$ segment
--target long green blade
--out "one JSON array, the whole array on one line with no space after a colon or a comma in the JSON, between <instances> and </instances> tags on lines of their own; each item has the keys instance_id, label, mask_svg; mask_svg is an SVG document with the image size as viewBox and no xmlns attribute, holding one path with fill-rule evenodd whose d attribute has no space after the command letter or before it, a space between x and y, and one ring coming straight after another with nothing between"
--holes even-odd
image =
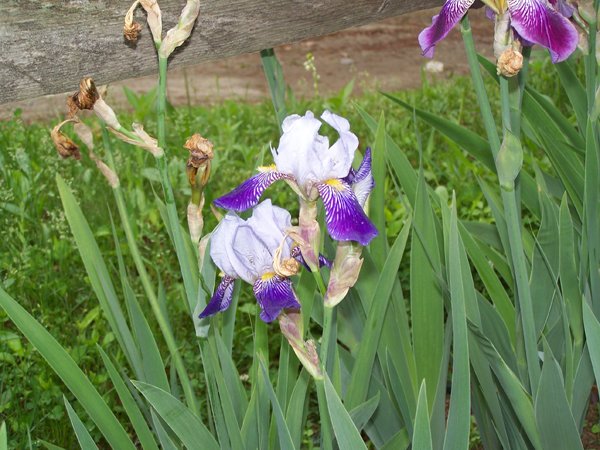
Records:
<instances>
[{"instance_id":1,"label":"long green blade","mask_svg":"<svg viewBox=\"0 0 600 450\"><path fill-rule=\"evenodd\" d=\"M82 450L98 450L98 448L85 426L80 419L64 395L63 398L68 415L80 446Z\"/></svg>"},{"instance_id":2,"label":"long green blade","mask_svg":"<svg viewBox=\"0 0 600 450\"><path fill-rule=\"evenodd\" d=\"M415 415L415 423L412 441L412 448L422 450L432 450L433 448L430 424L430 419L428 409L428 405L426 389L426 381L423 379L419 392L416 414Z\"/></svg>"},{"instance_id":3,"label":"long green blade","mask_svg":"<svg viewBox=\"0 0 600 450\"><path fill-rule=\"evenodd\" d=\"M353 450L366 449L364 442L350 415L344 406L326 373L324 382L328 408L334 431L338 444L341 449L351 449Z\"/></svg>"},{"instance_id":4,"label":"long green blade","mask_svg":"<svg viewBox=\"0 0 600 450\"><path fill-rule=\"evenodd\" d=\"M468 337L465 300L465 288L463 284L463 271L470 271L470 267L462 267L460 254L462 245L458 229L458 224L456 208L456 199L453 195L450 223L449 238L449 277L451 304L452 309L453 341L452 386L446 433L444 443L444 449L450 450L469 449L470 417L465 411L470 411L470 375Z\"/></svg>"},{"instance_id":5,"label":"long green blade","mask_svg":"<svg viewBox=\"0 0 600 450\"><path fill-rule=\"evenodd\" d=\"M220 447L212 435L198 417L193 414L187 407L169 393L157 387L138 381L131 381L134 385L144 396L161 417L173 431L185 446L189 449L197 449L200 442L204 448L218 450Z\"/></svg>"},{"instance_id":6,"label":"long green blade","mask_svg":"<svg viewBox=\"0 0 600 450\"><path fill-rule=\"evenodd\" d=\"M122 426L88 379L64 348L56 341L52 335L9 295L0 288L0 305L15 324L49 364L81 404L103 434L110 445L114 448L136 450Z\"/></svg>"},{"instance_id":7,"label":"long green blade","mask_svg":"<svg viewBox=\"0 0 600 450\"><path fill-rule=\"evenodd\" d=\"M139 440L144 450L159 450L155 441L152 433L140 409L136 403L132 395L119 373L107 354L106 354L99 345L97 348L99 352L121 402L129 418Z\"/></svg>"}]
</instances>

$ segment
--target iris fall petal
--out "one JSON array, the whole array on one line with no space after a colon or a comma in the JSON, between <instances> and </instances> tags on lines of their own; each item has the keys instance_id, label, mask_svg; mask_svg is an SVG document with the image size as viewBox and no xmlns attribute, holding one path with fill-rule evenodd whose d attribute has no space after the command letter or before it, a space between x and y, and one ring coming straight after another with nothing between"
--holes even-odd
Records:
<instances>
[{"instance_id":1,"label":"iris fall petal","mask_svg":"<svg viewBox=\"0 0 600 450\"><path fill-rule=\"evenodd\" d=\"M356 241L365 247L378 233L375 227L366 215L362 207L359 203L352 189L346 182L336 179L331 179L317 186L324 205L326 216L326 222L329 233L333 239L341 241Z\"/></svg>"},{"instance_id":2,"label":"iris fall petal","mask_svg":"<svg viewBox=\"0 0 600 450\"><path fill-rule=\"evenodd\" d=\"M248 179L232 191L225 195L214 200L214 204L219 207L235 211L243 211L258 204L260 197L267 188L276 181L287 177L286 174L273 170L266 170Z\"/></svg>"},{"instance_id":3,"label":"iris fall petal","mask_svg":"<svg viewBox=\"0 0 600 450\"><path fill-rule=\"evenodd\" d=\"M300 309L300 305L293 291L291 279L283 278L271 273L272 274L265 274L254 283L253 289L261 310L260 316L263 321L267 322L271 322L276 319L280 312L285 308Z\"/></svg>"},{"instance_id":4,"label":"iris fall petal","mask_svg":"<svg viewBox=\"0 0 600 450\"><path fill-rule=\"evenodd\" d=\"M450 31L461 19L465 15L467 11L473 4L475 0L447 0L441 9L439 14L433 17L431 26L427 27L419 34L418 39L424 56L429 57L433 57L435 46L438 42L444 39Z\"/></svg>"},{"instance_id":5,"label":"iris fall petal","mask_svg":"<svg viewBox=\"0 0 600 450\"><path fill-rule=\"evenodd\" d=\"M511 24L518 34L528 41L538 44L549 49L553 62L556 63L565 60L576 48L578 40L578 34L575 28L565 17L555 10L544 0L508 0L508 7L511 18Z\"/></svg>"},{"instance_id":6,"label":"iris fall petal","mask_svg":"<svg viewBox=\"0 0 600 450\"><path fill-rule=\"evenodd\" d=\"M199 316L200 318L204 318L226 310L230 305L232 298L234 283L234 278L226 275L222 279L210 300L206 307Z\"/></svg>"}]
</instances>

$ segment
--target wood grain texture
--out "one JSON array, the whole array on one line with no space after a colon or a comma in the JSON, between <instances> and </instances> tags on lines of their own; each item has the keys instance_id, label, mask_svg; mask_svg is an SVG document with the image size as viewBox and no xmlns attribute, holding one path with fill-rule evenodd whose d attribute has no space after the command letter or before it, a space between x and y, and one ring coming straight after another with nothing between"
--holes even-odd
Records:
<instances>
[{"instance_id":1,"label":"wood grain texture","mask_svg":"<svg viewBox=\"0 0 600 450\"><path fill-rule=\"evenodd\" d=\"M0 103L75 90L81 77L91 76L100 84L156 73L156 61L150 31L145 26L136 47L132 47L124 40L122 30L124 16L130 5L130 1L98 0L73 0L60 2L49 0L0 0ZM201 4L201 12L191 39L174 53L169 61L172 66L188 65L256 51L281 44L290 43L420 9L436 6L442 0L322 0L318 1L296 0L203 0ZM174 25L185 0L161 0L160 4L163 14L163 33ZM135 18L145 25L144 12L139 7Z\"/></svg>"}]
</instances>

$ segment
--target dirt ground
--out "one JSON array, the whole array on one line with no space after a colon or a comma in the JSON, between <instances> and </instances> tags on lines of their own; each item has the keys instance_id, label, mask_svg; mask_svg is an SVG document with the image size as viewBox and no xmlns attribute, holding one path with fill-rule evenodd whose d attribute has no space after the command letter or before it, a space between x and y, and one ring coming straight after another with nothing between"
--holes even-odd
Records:
<instances>
[{"instance_id":1,"label":"dirt ground","mask_svg":"<svg viewBox=\"0 0 600 450\"><path fill-rule=\"evenodd\" d=\"M286 81L298 97L314 94L313 75L303 67L308 54L313 53L316 70L319 76L318 89L320 94L329 95L338 91L351 80L355 79L355 92L376 88L388 91L419 87L421 80L421 72L430 60L421 56L421 51L417 42L417 34L431 22L431 17L437 10L426 10L392 18L383 21L341 31L333 34L296 43L277 47L275 51L282 64ZM216 103L224 99L236 98L251 102L262 100L269 95L259 56L253 53L188 67L174 69L169 73L168 90L169 99L175 105ZM58 118L64 111L65 93L0 106L0 120L10 118L17 107L23 111L22 116L27 121ZM467 67L459 29L455 29L437 48L434 60L443 64L443 69L436 77L447 77L454 73L466 73ZM128 107L121 87L126 86L138 92L144 92L154 87L156 82L154 75L137 79L126 80L109 86L107 101L117 110ZM471 20L479 51L489 56L492 48L493 24L484 17L482 9L472 13ZM429 65L433 69L441 69L439 64Z\"/></svg>"}]
</instances>

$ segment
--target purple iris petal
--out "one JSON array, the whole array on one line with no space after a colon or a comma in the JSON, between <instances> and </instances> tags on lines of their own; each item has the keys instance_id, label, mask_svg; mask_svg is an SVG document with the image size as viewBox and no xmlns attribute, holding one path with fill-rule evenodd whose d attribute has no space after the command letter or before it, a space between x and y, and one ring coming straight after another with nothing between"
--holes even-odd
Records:
<instances>
[{"instance_id":1,"label":"purple iris petal","mask_svg":"<svg viewBox=\"0 0 600 450\"><path fill-rule=\"evenodd\" d=\"M234 284L235 278L226 275L222 279L206 307L199 316L200 318L204 318L226 310L230 305L232 298Z\"/></svg>"},{"instance_id":2,"label":"purple iris petal","mask_svg":"<svg viewBox=\"0 0 600 450\"><path fill-rule=\"evenodd\" d=\"M556 11L557 11L562 15L567 18L571 18L574 14L575 8L571 5L565 0L549 0L550 3Z\"/></svg>"},{"instance_id":3,"label":"purple iris petal","mask_svg":"<svg viewBox=\"0 0 600 450\"><path fill-rule=\"evenodd\" d=\"M271 322L276 319L282 309L289 308L300 309L300 305L292 289L292 283L290 279L281 277L277 275L268 276L264 275L254 282L253 291L262 310L260 314L261 319L265 322Z\"/></svg>"},{"instance_id":4,"label":"purple iris petal","mask_svg":"<svg viewBox=\"0 0 600 450\"><path fill-rule=\"evenodd\" d=\"M323 202L325 208L327 229L332 238L339 241L356 241L365 246L378 234L377 230L373 224L366 215L356 197L352 189L344 180L333 179L318 185L318 190Z\"/></svg>"},{"instance_id":5,"label":"purple iris petal","mask_svg":"<svg viewBox=\"0 0 600 450\"><path fill-rule=\"evenodd\" d=\"M424 56L429 57L433 57L435 45L440 41L444 39L450 31L461 19L465 15L467 11L473 4L475 0L447 0L441 9L439 14L433 17L432 21L432 25L426 28L419 34L418 39Z\"/></svg>"},{"instance_id":6,"label":"purple iris petal","mask_svg":"<svg viewBox=\"0 0 600 450\"><path fill-rule=\"evenodd\" d=\"M578 40L578 34L574 26L563 16L548 5L545 0L508 0L508 8L510 13L512 26L520 36L529 41L540 45L549 49L553 63L562 61L569 57L576 49Z\"/></svg>"},{"instance_id":7,"label":"purple iris petal","mask_svg":"<svg viewBox=\"0 0 600 450\"><path fill-rule=\"evenodd\" d=\"M237 187L232 191L225 195L213 201L216 206L227 209L237 211L243 211L258 204L261 195L273 182L287 177L287 175L273 170L267 170L256 175L250 178Z\"/></svg>"},{"instance_id":8,"label":"purple iris petal","mask_svg":"<svg viewBox=\"0 0 600 450\"><path fill-rule=\"evenodd\" d=\"M301 264L308 270L311 270L301 253L300 247L298 246L291 249L290 256L292 257ZM318 258L319 262L319 268L323 267L332 268L333 262L320 253Z\"/></svg>"}]
</instances>

